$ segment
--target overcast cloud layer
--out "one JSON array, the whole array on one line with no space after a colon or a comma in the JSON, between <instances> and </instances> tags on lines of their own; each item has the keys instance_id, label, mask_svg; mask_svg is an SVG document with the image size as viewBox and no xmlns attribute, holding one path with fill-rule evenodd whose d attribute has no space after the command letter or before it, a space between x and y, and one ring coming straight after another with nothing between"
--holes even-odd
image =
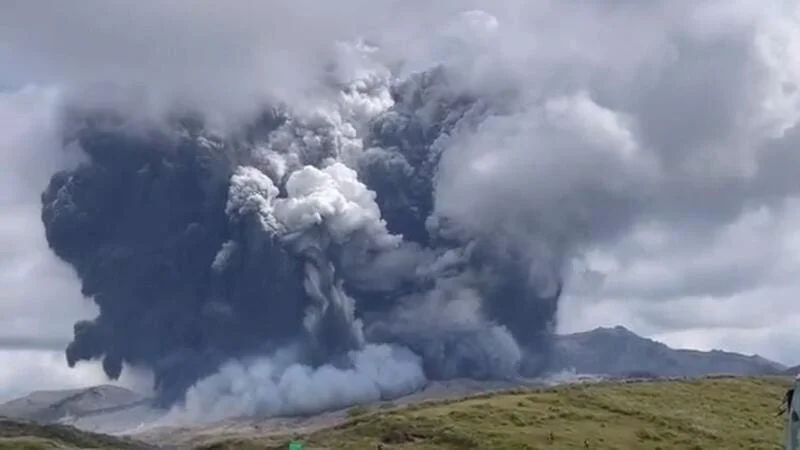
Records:
<instances>
[{"instance_id":1,"label":"overcast cloud layer","mask_svg":"<svg viewBox=\"0 0 800 450\"><path fill-rule=\"evenodd\" d=\"M295 102L308 99L325 58L341 60L348 55L331 54L327 46L334 39L366 35L383 46L386 63L405 62L407 71L447 57L468 68L462 81L480 92L511 91L522 98L518 112L485 122L444 159L437 201L450 206L448 213L480 226L503 208L496 196L481 198L483 184L506 179L501 201L519 203L518 214L534 216L542 236L580 235L560 314L560 331L568 332L617 323L675 346L757 353L792 365L799 361L792 348L800 339L800 314L793 307L800 292L800 183L796 174L800 165L800 10L792 1L524 1L463 2L373 1L237 3L235 7L204 0L187 9L182 2L144 1L125 7L119 2L52 3L45 9L26 1L5 1L0 14L0 67L11 68L0 75L0 215L0 367L15 369L0 372L0 397L31 389L96 383L103 379L93 366L67 371L62 354L75 320L95 315L93 303L82 298L74 274L48 251L39 217L39 195L53 171L75 163L79 155L61 151L56 106L61 96L78 94L94 102L108 99L88 83L107 82L145 86L151 95L148 111L178 99L199 105L227 120L252 112L267 95ZM456 23L454 13L478 6L496 18L476 15Z\"/></svg>"}]
</instances>

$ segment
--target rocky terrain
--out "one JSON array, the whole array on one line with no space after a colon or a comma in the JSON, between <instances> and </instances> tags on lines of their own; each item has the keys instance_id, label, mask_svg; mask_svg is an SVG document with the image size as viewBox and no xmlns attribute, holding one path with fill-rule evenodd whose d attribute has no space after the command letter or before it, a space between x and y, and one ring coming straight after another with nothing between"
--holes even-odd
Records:
<instances>
[{"instance_id":1,"label":"rocky terrain","mask_svg":"<svg viewBox=\"0 0 800 450\"><path fill-rule=\"evenodd\" d=\"M151 407L151 399L125 388L111 385L103 385L82 389L55 391L37 391L25 396L0 405L0 416L46 424L51 423L68 424L84 430L116 434L124 434L141 423L151 422L162 414Z\"/></svg>"}]
</instances>

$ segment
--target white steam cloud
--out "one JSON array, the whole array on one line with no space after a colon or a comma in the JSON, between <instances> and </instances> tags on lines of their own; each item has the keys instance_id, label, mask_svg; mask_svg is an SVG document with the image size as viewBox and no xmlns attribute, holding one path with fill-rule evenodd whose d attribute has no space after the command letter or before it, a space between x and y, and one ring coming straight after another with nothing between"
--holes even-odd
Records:
<instances>
[{"instance_id":1,"label":"white steam cloud","mask_svg":"<svg viewBox=\"0 0 800 450\"><path fill-rule=\"evenodd\" d=\"M357 172L340 163L335 162L321 169L308 165L290 174L286 183L287 197L277 198L279 190L264 173L252 167L242 167L233 175L227 209L228 215L241 216L255 210L259 215L265 229L276 235L291 238L323 224L335 243L343 243L357 232L364 232L378 248L392 248L400 244L400 237L389 234L381 217L379 208L375 201L375 194L357 179Z\"/></svg>"},{"instance_id":2,"label":"white steam cloud","mask_svg":"<svg viewBox=\"0 0 800 450\"><path fill-rule=\"evenodd\" d=\"M363 350L352 352L349 357L353 365L349 368L340 368L330 365L324 365L315 369L295 363L296 356L291 349L281 350L272 357L250 361L232 362L226 365L216 374L201 381L188 392L185 404L174 409L163 419L163 423L182 424L214 421L237 416L280 416L301 415L344 408L356 404L372 403L413 393L423 387L426 382L419 357L404 348L397 348L386 345L367 345Z\"/></svg>"}]
</instances>

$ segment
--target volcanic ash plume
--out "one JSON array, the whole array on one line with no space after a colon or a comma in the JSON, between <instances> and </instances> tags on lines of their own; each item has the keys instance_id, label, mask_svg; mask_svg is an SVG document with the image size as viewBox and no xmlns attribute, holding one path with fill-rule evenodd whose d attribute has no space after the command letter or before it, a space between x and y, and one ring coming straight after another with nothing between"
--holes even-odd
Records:
<instances>
[{"instance_id":1,"label":"volcanic ash plume","mask_svg":"<svg viewBox=\"0 0 800 450\"><path fill-rule=\"evenodd\" d=\"M437 172L451 136L474 128L497 104L450 84L451 69L436 67L398 80L386 72L367 71L323 99L317 108L281 106L265 110L257 120L227 133L215 133L196 116L184 115L164 123L144 125L116 112L72 110L67 135L84 150L88 163L54 176L42 196L42 217L52 251L76 268L84 294L99 305L99 317L75 324L75 338L66 351L68 363L101 358L108 377L118 378L125 365L149 368L154 373L157 398L179 418L215 419L238 414L301 414L399 396L421 388L427 380L463 377L490 379L537 375L546 369L560 286L559 258L531 251L528 240L499 228L482 227L439 212L435 194Z\"/></svg>"}]
</instances>

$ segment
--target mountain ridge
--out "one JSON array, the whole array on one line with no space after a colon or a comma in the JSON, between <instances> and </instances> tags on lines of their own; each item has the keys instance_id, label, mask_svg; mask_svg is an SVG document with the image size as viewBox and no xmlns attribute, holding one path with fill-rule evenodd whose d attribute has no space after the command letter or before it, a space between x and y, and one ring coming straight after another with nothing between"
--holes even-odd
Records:
<instances>
[{"instance_id":1,"label":"mountain ridge","mask_svg":"<svg viewBox=\"0 0 800 450\"><path fill-rule=\"evenodd\" d=\"M776 375L784 373L789 367L758 355L749 355L716 349L708 351L690 349L672 348L661 342L641 336L620 325L613 327L599 327L592 330L562 335L556 340L555 367L564 370L573 370L578 373L594 373L615 376L621 376L632 372L639 373L649 373L655 376L699 376L722 373L740 375Z\"/></svg>"}]
</instances>

